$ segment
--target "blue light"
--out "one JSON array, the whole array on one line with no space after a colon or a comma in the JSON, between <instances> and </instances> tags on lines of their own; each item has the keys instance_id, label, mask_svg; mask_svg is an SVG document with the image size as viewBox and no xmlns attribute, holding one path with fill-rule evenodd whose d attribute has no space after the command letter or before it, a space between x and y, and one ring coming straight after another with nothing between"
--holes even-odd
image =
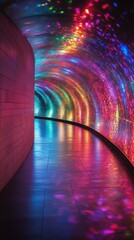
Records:
<instances>
[{"instance_id":1,"label":"blue light","mask_svg":"<svg viewBox=\"0 0 134 240\"><path fill-rule=\"evenodd\" d=\"M77 64L78 63L78 59L74 58L71 58L70 61Z\"/></svg>"},{"instance_id":2,"label":"blue light","mask_svg":"<svg viewBox=\"0 0 134 240\"><path fill-rule=\"evenodd\" d=\"M118 7L118 6L117 2L115 2L113 3L114 7Z\"/></svg>"},{"instance_id":3,"label":"blue light","mask_svg":"<svg viewBox=\"0 0 134 240\"><path fill-rule=\"evenodd\" d=\"M130 54L129 49L126 45L122 44L120 46L121 50L126 57L130 57Z\"/></svg>"}]
</instances>

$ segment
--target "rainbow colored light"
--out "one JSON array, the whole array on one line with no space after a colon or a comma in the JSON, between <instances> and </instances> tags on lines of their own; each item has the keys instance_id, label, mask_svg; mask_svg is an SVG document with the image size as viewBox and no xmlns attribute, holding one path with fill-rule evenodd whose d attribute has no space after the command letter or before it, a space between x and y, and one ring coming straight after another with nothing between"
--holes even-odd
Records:
<instances>
[{"instance_id":1,"label":"rainbow colored light","mask_svg":"<svg viewBox=\"0 0 134 240\"><path fill-rule=\"evenodd\" d=\"M16 2L12 1L1 4L11 18L15 21L29 41L33 48L35 56L35 115L40 116L64 119L84 124L93 128L105 136L117 146L118 146L134 166L134 126L133 122L134 116L133 112L134 100L133 94L134 90L134 42L132 36L131 22L129 17L133 14L132 8L124 2L120 1L91 0L81 4L75 1L44 1L33 0L28 3L28 1Z\"/></svg>"}]
</instances>

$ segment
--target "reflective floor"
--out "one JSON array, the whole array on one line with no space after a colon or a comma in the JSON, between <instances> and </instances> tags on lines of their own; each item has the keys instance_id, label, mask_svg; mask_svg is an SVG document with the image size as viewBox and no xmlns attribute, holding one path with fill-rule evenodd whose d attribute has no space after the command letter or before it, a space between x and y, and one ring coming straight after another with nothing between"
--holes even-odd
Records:
<instances>
[{"instance_id":1,"label":"reflective floor","mask_svg":"<svg viewBox=\"0 0 134 240\"><path fill-rule=\"evenodd\" d=\"M35 139L33 148L27 159L21 168L0 195L0 239L5 240L11 239L16 240L83 240L89 239L102 240L119 240L134 239L134 187L122 162L107 146L88 131L73 125L45 120L35 119Z\"/></svg>"}]
</instances>

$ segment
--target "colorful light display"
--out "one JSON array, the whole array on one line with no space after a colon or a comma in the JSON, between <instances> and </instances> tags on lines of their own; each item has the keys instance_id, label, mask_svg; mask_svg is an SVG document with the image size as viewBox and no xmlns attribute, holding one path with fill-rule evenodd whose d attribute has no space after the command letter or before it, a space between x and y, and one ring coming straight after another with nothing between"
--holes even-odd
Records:
<instances>
[{"instance_id":1,"label":"colorful light display","mask_svg":"<svg viewBox=\"0 0 134 240\"><path fill-rule=\"evenodd\" d=\"M1 6L20 28L34 49L35 59L35 115L69 120L89 126L96 130L106 137L122 150L134 166L134 137L133 115L134 67L134 44L131 24L133 12L132 3L118 0L114 1L87 0L82 3L78 3L81 1L63 1L59 0L55 1L50 0L46 1L33 0L31 1L2 1Z\"/></svg>"}]
</instances>

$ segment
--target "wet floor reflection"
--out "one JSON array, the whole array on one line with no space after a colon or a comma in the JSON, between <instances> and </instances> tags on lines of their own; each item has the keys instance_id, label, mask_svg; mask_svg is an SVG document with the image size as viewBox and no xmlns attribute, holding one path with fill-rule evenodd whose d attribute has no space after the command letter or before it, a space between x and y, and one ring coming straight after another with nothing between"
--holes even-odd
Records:
<instances>
[{"instance_id":1,"label":"wet floor reflection","mask_svg":"<svg viewBox=\"0 0 134 240\"><path fill-rule=\"evenodd\" d=\"M72 125L45 120L41 120L35 119L35 138L33 148L27 159L20 170L3 191L0 196L0 232L3 240L7 239L11 236L15 239L29 239L62 240L66 239L71 240L75 239L79 240L97 240L119 240L134 239L134 200L133 185L121 161L107 146L88 131Z\"/></svg>"}]
</instances>

